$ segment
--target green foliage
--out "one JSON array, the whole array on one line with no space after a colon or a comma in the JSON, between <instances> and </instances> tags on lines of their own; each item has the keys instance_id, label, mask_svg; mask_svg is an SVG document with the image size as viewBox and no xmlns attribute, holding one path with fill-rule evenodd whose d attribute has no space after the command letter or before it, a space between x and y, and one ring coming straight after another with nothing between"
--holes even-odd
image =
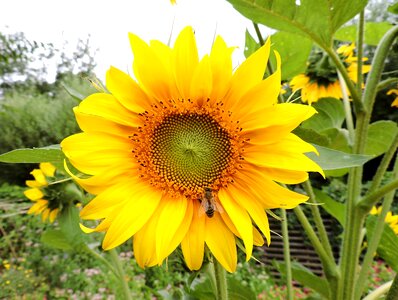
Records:
<instances>
[{"instance_id":1,"label":"green foliage","mask_svg":"<svg viewBox=\"0 0 398 300\"><path fill-rule=\"evenodd\" d=\"M303 122L302 127L308 129L312 129L320 133L324 130L332 128L341 128L342 125L345 119L345 114L344 107L342 101L334 98L324 98L315 103L314 103L313 107L317 110L317 114L316 114L309 119Z\"/></svg>"},{"instance_id":2,"label":"green foliage","mask_svg":"<svg viewBox=\"0 0 398 300\"><path fill-rule=\"evenodd\" d=\"M378 244L377 252L380 257L382 257L395 272L398 272L398 262L397 258L398 256L398 237L387 223L386 223L383 230L379 245ZM373 232L375 228L377 220L377 216L369 215L366 222L366 227L367 239L371 240Z\"/></svg>"},{"instance_id":3,"label":"green foliage","mask_svg":"<svg viewBox=\"0 0 398 300\"><path fill-rule=\"evenodd\" d=\"M374 23L376 22L366 22L365 27L364 42L368 45L377 46L383 36L387 31L393 27L390 23L386 22ZM337 32L334 37L338 40L348 42L356 42L357 38L357 25L351 25L340 28Z\"/></svg>"},{"instance_id":4,"label":"green foliage","mask_svg":"<svg viewBox=\"0 0 398 300\"><path fill-rule=\"evenodd\" d=\"M398 127L396 122L383 120L381 121L375 122L369 125L369 128L367 136L367 143L365 149L365 153L368 154L377 156L383 154L388 150L392 143L395 137L398 132Z\"/></svg>"},{"instance_id":5,"label":"green foliage","mask_svg":"<svg viewBox=\"0 0 398 300\"><path fill-rule=\"evenodd\" d=\"M332 216L344 227L345 219L345 205L335 200L320 190L316 189L313 189L318 203L320 203L322 208L328 213Z\"/></svg>"},{"instance_id":6,"label":"green foliage","mask_svg":"<svg viewBox=\"0 0 398 300\"><path fill-rule=\"evenodd\" d=\"M310 288L317 292L321 295L327 299L329 295L328 290L328 284L326 280L317 276L308 269L299 263L295 262L292 262L291 265L292 276L294 280L295 280L301 284ZM274 261L274 264L280 273L286 276L286 267L285 263L281 262Z\"/></svg>"},{"instance_id":7,"label":"green foliage","mask_svg":"<svg viewBox=\"0 0 398 300\"><path fill-rule=\"evenodd\" d=\"M262 1L236 0L228 0L234 7L238 11L243 15L253 21L281 31L286 31L295 34L303 35L313 40L320 45L326 47L330 46L334 32L341 26L362 10L367 4L367 0L351 0L353 1L339 0L330 1L324 0L309 0L301 1L299 6L293 0L277 1L266 0Z\"/></svg>"}]
</instances>

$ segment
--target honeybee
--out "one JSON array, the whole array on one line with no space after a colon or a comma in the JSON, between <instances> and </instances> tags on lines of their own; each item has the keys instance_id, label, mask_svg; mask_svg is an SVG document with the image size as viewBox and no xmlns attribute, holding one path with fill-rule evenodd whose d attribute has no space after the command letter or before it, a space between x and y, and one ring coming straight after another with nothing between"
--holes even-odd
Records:
<instances>
[{"instance_id":1,"label":"honeybee","mask_svg":"<svg viewBox=\"0 0 398 300\"><path fill-rule=\"evenodd\" d=\"M197 199L199 200L201 204L202 210L200 210L199 214L203 214L204 211L208 217L211 218L214 216L214 212L217 211L221 212L222 208L218 206L215 200L212 189L208 187L204 187L204 190L202 198Z\"/></svg>"}]
</instances>

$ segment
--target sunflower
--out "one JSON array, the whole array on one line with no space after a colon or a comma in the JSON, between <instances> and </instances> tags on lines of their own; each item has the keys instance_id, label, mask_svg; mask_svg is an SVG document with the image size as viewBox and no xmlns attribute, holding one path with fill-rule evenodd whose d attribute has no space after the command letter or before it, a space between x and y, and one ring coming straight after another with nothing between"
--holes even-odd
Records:
<instances>
[{"instance_id":1,"label":"sunflower","mask_svg":"<svg viewBox=\"0 0 398 300\"><path fill-rule=\"evenodd\" d=\"M52 223L53 223L59 211L58 207L53 205L53 203L45 199L45 195L43 192L48 186L48 177L54 177L56 169L51 163L40 163L40 169L34 169L31 173L36 180L27 180L26 185L31 188L25 191L24 192L25 196L29 199L35 203L28 209L28 214L41 214L43 223L48 219Z\"/></svg>"},{"instance_id":2,"label":"sunflower","mask_svg":"<svg viewBox=\"0 0 398 300\"><path fill-rule=\"evenodd\" d=\"M394 233L398 235L398 215L393 215L391 211L388 211L385 218L385 223L387 223L394 232ZM370 213L372 215L378 215L381 213L382 207L383 206L378 207L378 208L374 206L371 210Z\"/></svg>"},{"instance_id":3,"label":"sunflower","mask_svg":"<svg viewBox=\"0 0 398 300\"><path fill-rule=\"evenodd\" d=\"M387 91L387 95L395 95L395 99L393 101L391 105L391 107L398 107L398 89L391 89Z\"/></svg>"},{"instance_id":4,"label":"sunflower","mask_svg":"<svg viewBox=\"0 0 398 300\"><path fill-rule=\"evenodd\" d=\"M316 52L311 57L306 72L293 77L290 82L293 92L301 89L301 98L303 102L308 102L310 105L322 98L330 97L340 99L343 97L341 88L338 77L337 69L326 54L322 52ZM356 83L357 81L357 59L354 55L355 44L351 44L349 45L343 45L338 48L337 52L345 65L350 79ZM364 74L370 71L370 65L362 65L362 72ZM366 61L367 57L362 60Z\"/></svg>"},{"instance_id":5,"label":"sunflower","mask_svg":"<svg viewBox=\"0 0 398 300\"><path fill-rule=\"evenodd\" d=\"M134 58L133 69L135 79L112 66L106 74L106 85L110 93L96 93L84 99L74 112L82 132L66 138L61 143L62 149L72 166L91 177L79 178L71 174L80 185L96 197L82 209L80 216L85 220L101 220L94 229L81 226L85 232L106 231L102 246L106 250L116 247L132 237L135 258L141 267L160 265L180 244L187 266L195 271L202 266L205 245L226 270L234 272L237 262L236 237L243 241L247 260L251 257L253 245L262 245L264 241L260 231L270 243L270 230L265 209L292 208L307 200L307 196L296 193L275 182L294 184L307 180L309 171L323 171L303 153L317 151L314 147L290 132L316 112L311 106L296 104L277 104L281 78L280 58L276 52L277 70L272 75L262 80L270 52L270 40L233 72L231 55L234 48L229 48L220 36L216 38L210 53L199 60L194 34L191 27L186 27L179 35L172 48L158 41L146 43L134 34L129 35Z\"/></svg>"}]
</instances>

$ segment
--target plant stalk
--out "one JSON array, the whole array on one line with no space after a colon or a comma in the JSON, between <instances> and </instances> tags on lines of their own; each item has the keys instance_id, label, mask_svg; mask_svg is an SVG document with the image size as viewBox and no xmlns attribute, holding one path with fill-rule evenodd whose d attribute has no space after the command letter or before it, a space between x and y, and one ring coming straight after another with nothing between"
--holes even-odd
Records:
<instances>
[{"instance_id":1,"label":"plant stalk","mask_svg":"<svg viewBox=\"0 0 398 300\"><path fill-rule=\"evenodd\" d=\"M117 252L115 248L108 251L111 262L113 265L118 275L118 277L120 284L121 284L124 298L124 300L132 300L132 298L128 284L126 280L126 276Z\"/></svg>"},{"instance_id":2,"label":"plant stalk","mask_svg":"<svg viewBox=\"0 0 398 300\"><path fill-rule=\"evenodd\" d=\"M228 290L226 276L226 272L225 270L215 257L213 257L214 271L215 278L216 282L217 292L217 300L228 300Z\"/></svg>"},{"instance_id":3,"label":"plant stalk","mask_svg":"<svg viewBox=\"0 0 398 300\"><path fill-rule=\"evenodd\" d=\"M391 77L393 78L389 78L379 82L377 86L377 90L378 92L388 87L393 84L397 83L398 81L398 77Z\"/></svg>"},{"instance_id":4,"label":"plant stalk","mask_svg":"<svg viewBox=\"0 0 398 300\"><path fill-rule=\"evenodd\" d=\"M325 228L323 222L319 209L317 205L310 205L310 206L314 220L319 236L321 242L330 258L334 260L334 257L331 245ZM314 204L318 204L316 197L312 188L311 184L312 183L308 180L303 183L303 187L309 197L310 197L309 202Z\"/></svg>"},{"instance_id":5,"label":"plant stalk","mask_svg":"<svg viewBox=\"0 0 398 300\"><path fill-rule=\"evenodd\" d=\"M362 93L363 73L362 75L363 57L363 51L364 31L365 21L364 14L364 10L362 10L359 15L358 29L357 32L357 86L358 94L360 97Z\"/></svg>"},{"instance_id":6,"label":"plant stalk","mask_svg":"<svg viewBox=\"0 0 398 300\"><path fill-rule=\"evenodd\" d=\"M286 268L286 279L287 293L287 297L286 299L290 300L294 300L293 295L292 274L291 265L289 239L288 226L286 210L284 209L280 209L281 213L282 221L282 228L283 244L284 260Z\"/></svg>"},{"instance_id":7,"label":"plant stalk","mask_svg":"<svg viewBox=\"0 0 398 300\"><path fill-rule=\"evenodd\" d=\"M347 87L343 78L340 72L338 72L338 76L342 92L343 98L343 102L346 120L347 127L349 134L349 144L352 145L354 141L355 137L355 132L354 125L351 108L348 95L347 92Z\"/></svg>"}]
</instances>

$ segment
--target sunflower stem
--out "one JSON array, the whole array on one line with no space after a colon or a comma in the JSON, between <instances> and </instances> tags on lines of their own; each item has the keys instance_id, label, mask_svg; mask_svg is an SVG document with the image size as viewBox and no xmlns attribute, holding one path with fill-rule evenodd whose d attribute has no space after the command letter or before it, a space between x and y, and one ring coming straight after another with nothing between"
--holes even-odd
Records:
<instances>
[{"instance_id":1,"label":"sunflower stem","mask_svg":"<svg viewBox=\"0 0 398 300\"><path fill-rule=\"evenodd\" d=\"M101 255L97 252L92 249L85 244L83 250L85 251L96 259L100 262L104 264L114 275L118 278L119 275L111 263L107 260Z\"/></svg>"},{"instance_id":2,"label":"sunflower stem","mask_svg":"<svg viewBox=\"0 0 398 300\"><path fill-rule=\"evenodd\" d=\"M382 206L382 210L378 217L373 233L368 245L366 255L365 255L355 288L355 298L360 299L363 292L364 286L368 277L368 272L371 266L373 260L374 254L376 251L381 238L385 223L385 218L390 208L394 198L395 192L396 191L392 191L387 194L383 202ZM394 178L398 178L398 156L395 161L394 170Z\"/></svg>"},{"instance_id":3,"label":"sunflower stem","mask_svg":"<svg viewBox=\"0 0 398 300\"><path fill-rule=\"evenodd\" d=\"M331 47L324 48L325 52L326 51L333 61L335 63L336 67L343 77L348 89L349 90L355 106L356 110L357 113L363 111L365 109L356 88L348 74L346 68L342 62L338 55Z\"/></svg>"},{"instance_id":4,"label":"sunflower stem","mask_svg":"<svg viewBox=\"0 0 398 300\"><path fill-rule=\"evenodd\" d=\"M310 205L310 206L314 220L319 236L320 240L324 247L330 258L334 260L334 256L333 254L331 245L325 228L323 222L319 209L317 205ZM308 180L303 183L303 185L304 189L309 197L310 197L309 202L314 204L318 204L310 181Z\"/></svg>"},{"instance_id":5,"label":"sunflower stem","mask_svg":"<svg viewBox=\"0 0 398 300\"><path fill-rule=\"evenodd\" d=\"M358 93L361 97L362 90L363 74L362 75L363 57L363 49L364 33L365 19L364 15L364 11L363 9L360 13L359 18L357 34L357 87Z\"/></svg>"},{"instance_id":6,"label":"sunflower stem","mask_svg":"<svg viewBox=\"0 0 398 300\"><path fill-rule=\"evenodd\" d=\"M126 300L132 300L132 298L130 290L128 284L126 280L126 276L121 263L118 253L115 248L108 251L110 258L111 262L113 265L118 275L118 278L120 283L122 287L123 295L123 299Z\"/></svg>"},{"instance_id":7,"label":"sunflower stem","mask_svg":"<svg viewBox=\"0 0 398 300\"><path fill-rule=\"evenodd\" d=\"M300 223L304 229L310 241L318 255L321 261L325 274L328 279L329 285L329 294L331 295L330 299L334 299L333 294L337 287L337 281L339 277L339 272L336 265L334 261L327 253L324 247L318 238L315 232L300 206L298 206L293 209Z\"/></svg>"},{"instance_id":8,"label":"sunflower stem","mask_svg":"<svg viewBox=\"0 0 398 300\"><path fill-rule=\"evenodd\" d=\"M286 279L287 293L287 297L286 299L290 300L294 300L293 295L292 274L291 265L290 252L289 237L288 230L288 226L286 210L284 209L280 209L281 213L282 221L282 232L283 240L284 260L286 268Z\"/></svg>"},{"instance_id":9,"label":"sunflower stem","mask_svg":"<svg viewBox=\"0 0 398 300\"><path fill-rule=\"evenodd\" d=\"M217 296L216 299L219 300L228 300L228 292L226 276L226 272L225 270L215 257L213 257L212 262L213 262L215 279L216 281L217 292Z\"/></svg>"},{"instance_id":10,"label":"sunflower stem","mask_svg":"<svg viewBox=\"0 0 398 300\"><path fill-rule=\"evenodd\" d=\"M351 108L348 95L347 92L347 87L343 78L340 72L338 72L338 76L342 92L343 98L343 102L346 120L347 127L349 134L349 144L352 145L354 141L355 137L355 132L354 125Z\"/></svg>"},{"instance_id":11,"label":"sunflower stem","mask_svg":"<svg viewBox=\"0 0 398 300\"><path fill-rule=\"evenodd\" d=\"M340 262L341 274L342 276L338 288L338 299L350 300L354 298L355 289L353 288L357 281L357 268L359 260L359 255L361 250L362 232L364 222L367 211L358 206L362 184L363 166L350 169L348 184L348 197L346 205L346 219L342 247ZM364 106L359 111L357 106L357 112L356 130L353 154L363 154L365 149L366 139L372 111L377 91L377 85L381 77L381 75L388 52L398 33L398 26L395 26L386 33L377 47L362 99L359 103ZM393 189L398 182L392 182L361 200L362 204L369 205ZM354 95L343 72L341 72L349 88L355 104L357 105L357 100ZM331 56L336 62L338 66L338 56L330 49Z\"/></svg>"}]
</instances>

